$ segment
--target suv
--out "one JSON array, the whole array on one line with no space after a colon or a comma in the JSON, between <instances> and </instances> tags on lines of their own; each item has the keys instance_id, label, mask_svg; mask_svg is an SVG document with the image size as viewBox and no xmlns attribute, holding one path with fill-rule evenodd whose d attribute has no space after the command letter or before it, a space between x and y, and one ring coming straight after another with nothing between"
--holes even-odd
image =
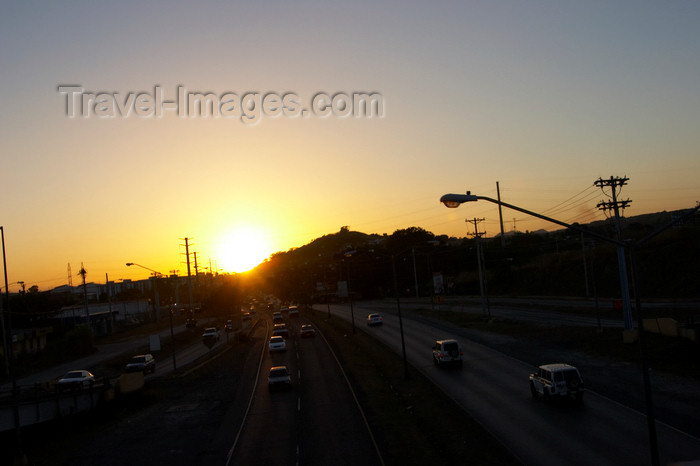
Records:
<instances>
[{"instance_id":1,"label":"suv","mask_svg":"<svg viewBox=\"0 0 700 466\"><path fill-rule=\"evenodd\" d=\"M451 339L447 340L436 340L433 346L433 360L436 366L447 365L455 365L459 367L462 367L463 352L458 341L456 340Z\"/></svg>"},{"instance_id":2,"label":"suv","mask_svg":"<svg viewBox=\"0 0 700 466\"><path fill-rule=\"evenodd\" d=\"M533 397L540 395L547 400L553 397L567 397L575 399L576 402L581 403L583 398L584 386L582 378L577 368L568 364L560 363L540 365L535 373L530 374L529 378L530 382L530 389Z\"/></svg>"}]
</instances>

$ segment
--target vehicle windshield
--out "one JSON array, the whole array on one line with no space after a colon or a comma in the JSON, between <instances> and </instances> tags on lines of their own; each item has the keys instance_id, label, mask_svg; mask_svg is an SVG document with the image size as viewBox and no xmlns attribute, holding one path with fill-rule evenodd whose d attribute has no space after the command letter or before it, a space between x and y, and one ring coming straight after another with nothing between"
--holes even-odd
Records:
<instances>
[{"instance_id":1,"label":"vehicle windshield","mask_svg":"<svg viewBox=\"0 0 700 466\"><path fill-rule=\"evenodd\" d=\"M145 356L138 356L132 358L131 363L145 363Z\"/></svg>"},{"instance_id":2,"label":"vehicle windshield","mask_svg":"<svg viewBox=\"0 0 700 466\"><path fill-rule=\"evenodd\" d=\"M83 376L81 372L70 372L66 374L64 378L68 379L71 378L80 378Z\"/></svg>"}]
</instances>

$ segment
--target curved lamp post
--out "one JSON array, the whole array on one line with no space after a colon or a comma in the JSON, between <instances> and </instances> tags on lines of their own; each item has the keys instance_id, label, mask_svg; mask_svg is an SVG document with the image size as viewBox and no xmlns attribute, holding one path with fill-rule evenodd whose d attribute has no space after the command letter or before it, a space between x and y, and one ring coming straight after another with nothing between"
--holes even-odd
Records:
<instances>
[{"instance_id":1,"label":"curved lamp post","mask_svg":"<svg viewBox=\"0 0 700 466\"><path fill-rule=\"evenodd\" d=\"M632 284L634 291L638 322L638 337L644 390L645 394L650 450L652 464L656 466L660 464L658 445L653 408L649 370L645 355L646 351L643 336L643 322L638 282L638 273L636 261L636 251L637 247L658 234L696 212L700 209L700 204L665 225L660 227L639 241L621 241L583 228L579 226L566 223L489 197L474 195L469 191L464 194L444 194L439 201L449 208L459 207L462 203L482 200L515 210L540 219L566 227L609 243L624 247L628 250L631 258Z\"/></svg>"},{"instance_id":2,"label":"curved lamp post","mask_svg":"<svg viewBox=\"0 0 700 466\"><path fill-rule=\"evenodd\" d=\"M159 319L160 315L160 306L158 290L158 278L163 277L163 274L157 271L139 264L132 262L127 262L125 266L136 266L152 272L155 278L154 287L154 307L155 317L156 323Z\"/></svg>"}]
</instances>

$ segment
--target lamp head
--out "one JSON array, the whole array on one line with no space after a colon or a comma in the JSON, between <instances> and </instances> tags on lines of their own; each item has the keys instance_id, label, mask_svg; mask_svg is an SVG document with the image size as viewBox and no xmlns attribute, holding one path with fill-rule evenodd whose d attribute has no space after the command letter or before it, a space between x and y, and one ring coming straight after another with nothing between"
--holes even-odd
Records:
<instances>
[{"instance_id":1,"label":"lamp head","mask_svg":"<svg viewBox=\"0 0 700 466\"><path fill-rule=\"evenodd\" d=\"M466 194L445 194L440 198L440 202L444 204L447 208L456 208L461 204L465 202L470 202L477 201L478 197L474 195L471 195L470 191L467 191Z\"/></svg>"}]
</instances>

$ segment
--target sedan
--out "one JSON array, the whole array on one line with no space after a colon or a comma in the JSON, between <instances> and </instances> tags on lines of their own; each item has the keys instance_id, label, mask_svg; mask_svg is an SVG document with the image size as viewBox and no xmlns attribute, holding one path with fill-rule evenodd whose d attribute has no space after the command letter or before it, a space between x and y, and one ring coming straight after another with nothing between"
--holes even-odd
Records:
<instances>
[{"instance_id":1,"label":"sedan","mask_svg":"<svg viewBox=\"0 0 700 466\"><path fill-rule=\"evenodd\" d=\"M151 354L145 354L139 355L133 357L125 367L125 372L133 372L154 373L155 371L155 360Z\"/></svg>"},{"instance_id":2,"label":"sedan","mask_svg":"<svg viewBox=\"0 0 700 466\"><path fill-rule=\"evenodd\" d=\"M381 315L377 314L369 314L367 317L367 325L369 326L382 325L382 319Z\"/></svg>"},{"instance_id":3,"label":"sedan","mask_svg":"<svg viewBox=\"0 0 700 466\"><path fill-rule=\"evenodd\" d=\"M291 388L291 380L289 372L286 366L276 366L270 368L268 378L269 390L271 391L276 388L284 388L286 389Z\"/></svg>"},{"instance_id":4,"label":"sedan","mask_svg":"<svg viewBox=\"0 0 700 466\"><path fill-rule=\"evenodd\" d=\"M82 386L80 387L88 386L95 382L95 378L93 374L86 370L75 370L69 372L57 381L58 385L63 387L70 386Z\"/></svg>"},{"instance_id":5,"label":"sedan","mask_svg":"<svg viewBox=\"0 0 700 466\"><path fill-rule=\"evenodd\" d=\"M286 352L286 344L285 339L281 336L272 336L269 341L269 351L272 352L278 351L281 352Z\"/></svg>"},{"instance_id":6,"label":"sedan","mask_svg":"<svg viewBox=\"0 0 700 466\"><path fill-rule=\"evenodd\" d=\"M315 337L315 330L311 325L305 324L306 325L302 325L300 333L300 335L303 338Z\"/></svg>"}]
</instances>

